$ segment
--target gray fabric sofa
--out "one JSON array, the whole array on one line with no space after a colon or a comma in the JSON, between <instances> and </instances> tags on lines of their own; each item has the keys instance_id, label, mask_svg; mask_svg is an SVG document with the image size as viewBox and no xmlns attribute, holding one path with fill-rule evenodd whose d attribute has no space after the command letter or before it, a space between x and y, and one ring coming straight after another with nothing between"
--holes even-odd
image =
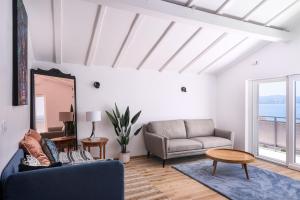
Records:
<instances>
[{"instance_id":1,"label":"gray fabric sofa","mask_svg":"<svg viewBox=\"0 0 300 200\"><path fill-rule=\"evenodd\" d=\"M214 127L214 123L212 119L195 119L191 120L178 120L160 121L150 122L143 127L144 139L148 155L152 154L159 157L163 160L163 167L165 164L165 160L172 158L189 156L203 154L207 149L212 148L232 148L234 141L234 134L230 131L221 130Z\"/></svg>"}]
</instances>

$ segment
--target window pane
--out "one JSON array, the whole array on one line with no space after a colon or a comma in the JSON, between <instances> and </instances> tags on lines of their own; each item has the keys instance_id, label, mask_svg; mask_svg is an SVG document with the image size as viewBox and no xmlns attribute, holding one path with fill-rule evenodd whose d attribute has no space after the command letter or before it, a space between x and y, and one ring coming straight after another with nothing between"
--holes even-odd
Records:
<instances>
[{"instance_id":1,"label":"window pane","mask_svg":"<svg viewBox=\"0 0 300 200\"><path fill-rule=\"evenodd\" d=\"M259 83L259 96L258 103L259 101L258 110L258 136L259 144L258 155L262 156L277 160L282 162L286 161L286 114L286 81L282 81L278 82Z\"/></svg>"}]
</instances>

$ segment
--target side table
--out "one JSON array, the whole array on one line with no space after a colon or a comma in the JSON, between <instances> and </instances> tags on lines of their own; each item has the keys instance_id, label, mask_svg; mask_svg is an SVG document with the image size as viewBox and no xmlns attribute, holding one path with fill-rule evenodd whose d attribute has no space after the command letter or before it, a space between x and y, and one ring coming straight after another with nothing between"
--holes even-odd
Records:
<instances>
[{"instance_id":1,"label":"side table","mask_svg":"<svg viewBox=\"0 0 300 200\"><path fill-rule=\"evenodd\" d=\"M81 142L83 146L84 151L85 150L88 150L90 153L90 148L93 147L99 147L100 153L100 159L105 159L106 149L106 145L108 141L108 138L100 137L101 138L96 138L92 139L88 138L82 139Z\"/></svg>"}]
</instances>

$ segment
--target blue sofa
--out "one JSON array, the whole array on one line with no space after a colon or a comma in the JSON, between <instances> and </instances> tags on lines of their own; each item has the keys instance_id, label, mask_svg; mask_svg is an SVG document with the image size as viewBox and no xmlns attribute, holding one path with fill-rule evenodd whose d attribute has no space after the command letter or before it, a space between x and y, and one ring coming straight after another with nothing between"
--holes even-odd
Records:
<instances>
[{"instance_id":1,"label":"blue sofa","mask_svg":"<svg viewBox=\"0 0 300 200\"><path fill-rule=\"evenodd\" d=\"M22 172L18 172L18 168L21 160L24 156L24 150L19 149L14 155L2 172L1 179L1 194L2 200L82 200L124 200L124 166L118 161L97 161L90 163L76 165L72 165Z\"/></svg>"}]
</instances>

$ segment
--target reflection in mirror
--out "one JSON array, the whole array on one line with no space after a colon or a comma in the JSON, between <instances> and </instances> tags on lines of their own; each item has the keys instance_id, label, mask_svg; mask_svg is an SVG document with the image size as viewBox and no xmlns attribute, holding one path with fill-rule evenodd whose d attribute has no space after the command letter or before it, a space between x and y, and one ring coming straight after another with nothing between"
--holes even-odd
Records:
<instances>
[{"instance_id":1,"label":"reflection in mirror","mask_svg":"<svg viewBox=\"0 0 300 200\"><path fill-rule=\"evenodd\" d=\"M42 134L49 136L51 138L55 137L70 136L74 135L74 102L75 104L74 95L74 80L65 78L48 76L37 74L34 75L35 83L35 124L36 130Z\"/></svg>"},{"instance_id":2,"label":"reflection in mirror","mask_svg":"<svg viewBox=\"0 0 300 200\"><path fill-rule=\"evenodd\" d=\"M40 133L43 138L47 138L53 140L60 151L76 149L77 145L76 110L76 88L75 77L70 75L65 74L56 69L52 69L48 71L40 70L41 69L36 70L32 69L31 82L32 80L31 111L31 128L36 129Z\"/></svg>"}]
</instances>

